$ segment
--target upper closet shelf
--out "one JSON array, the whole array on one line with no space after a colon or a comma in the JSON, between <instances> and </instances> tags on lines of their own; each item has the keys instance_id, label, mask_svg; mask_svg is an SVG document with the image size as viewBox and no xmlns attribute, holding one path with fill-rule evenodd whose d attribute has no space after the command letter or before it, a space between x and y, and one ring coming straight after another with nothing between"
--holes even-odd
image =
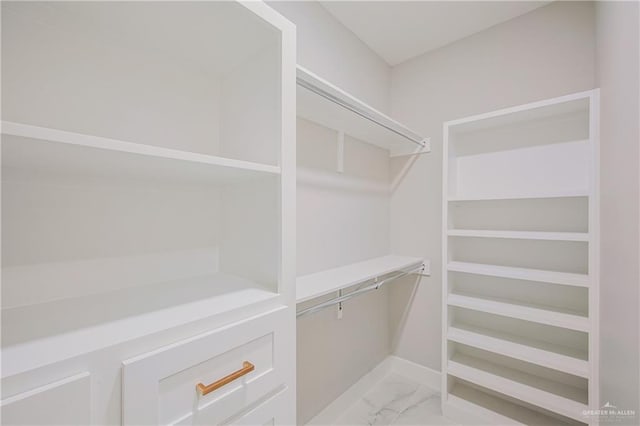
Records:
<instances>
[{"instance_id":1,"label":"upper closet shelf","mask_svg":"<svg viewBox=\"0 0 640 426\"><path fill-rule=\"evenodd\" d=\"M267 176L280 174L280 167L197 153L70 132L49 128L2 121L2 137L3 175L15 173L30 173L34 171L84 177L106 177L110 178L169 182L215 184L237 182Z\"/></svg>"},{"instance_id":2,"label":"upper closet shelf","mask_svg":"<svg viewBox=\"0 0 640 426\"><path fill-rule=\"evenodd\" d=\"M484 201L517 200L542 199L587 197L590 195L588 190L575 189L577 190L534 192L528 192L505 194L481 194L466 196L448 196L448 202Z\"/></svg>"},{"instance_id":3,"label":"upper closet shelf","mask_svg":"<svg viewBox=\"0 0 640 426\"><path fill-rule=\"evenodd\" d=\"M296 281L296 299L297 303L302 302L362 283L395 272L399 272L411 269L415 269L425 262L419 258L390 255L388 255L344 266L298 277Z\"/></svg>"},{"instance_id":4,"label":"upper closet shelf","mask_svg":"<svg viewBox=\"0 0 640 426\"><path fill-rule=\"evenodd\" d=\"M589 234L578 232L548 232L526 231L495 230L465 229L449 229L446 234L451 237L493 238L502 239L517 239L532 240L555 241L564 241L589 242Z\"/></svg>"},{"instance_id":5,"label":"upper closet shelf","mask_svg":"<svg viewBox=\"0 0 640 426\"><path fill-rule=\"evenodd\" d=\"M345 133L355 138L388 150L391 156L399 156L430 152L430 144L429 139L425 138L384 114L378 111L355 97L298 65L297 70L297 112L299 116L322 125Z\"/></svg>"}]
</instances>

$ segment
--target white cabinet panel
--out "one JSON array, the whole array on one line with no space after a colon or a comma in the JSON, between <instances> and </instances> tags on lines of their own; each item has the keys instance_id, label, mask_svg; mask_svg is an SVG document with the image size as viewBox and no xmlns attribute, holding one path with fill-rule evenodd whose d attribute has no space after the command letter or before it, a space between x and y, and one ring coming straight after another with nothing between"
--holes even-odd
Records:
<instances>
[{"instance_id":1,"label":"white cabinet panel","mask_svg":"<svg viewBox=\"0 0 640 426\"><path fill-rule=\"evenodd\" d=\"M287 403L293 399L289 396L290 391L286 389L281 391L256 407L250 409L239 417L231 420L225 424L234 425L256 426L254 425L270 426L292 424L294 423L288 419Z\"/></svg>"},{"instance_id":2,"label":"white cabinet panel","mask_svg":"<svg viewBox=\"0 0 640 426\"><path fill-rule=\"evenodd\" d=\"M181 341L125 361L123 372L123 418L126 425L155 424L180 424L186 421L190 424L219 424L243 411L286 382L288 365L286 359L289 344L284 340L289 338L286 307ZM250 362L255 366L254 370L205 395L200 395L196 388L199 383L208 385L242 368L244 362Z\"/></svg>"},{"instance_id":3,"label":"white cabinet panel","mask_svg":"<svg viewBox=\"0 0 640 426\"><path fill-rule=\"evenodd\" d=\"M0 404L1 410L1 424L6 425L90 425L90 406L91 386L89 373L84 372L2 400Z\"/></svg>"}]
</instances>

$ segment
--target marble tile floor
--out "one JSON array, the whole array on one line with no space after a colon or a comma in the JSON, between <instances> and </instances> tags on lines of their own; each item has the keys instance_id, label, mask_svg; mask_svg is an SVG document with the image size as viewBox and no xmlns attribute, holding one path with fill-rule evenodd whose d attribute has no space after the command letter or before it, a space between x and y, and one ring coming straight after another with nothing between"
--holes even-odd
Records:
<instances>
[{"instance_id":1,"label":"marble tile floor","mask_svg":"<svg viewBox=\"0 0 640 426\"><path fill-rule=\"evenodd\" d=\"M335 424L342 425L454 425L456 424L443 417L441 412L439 391L427 387L414 382L409 379L396 374L390 374L379 382L357 402L346 411Z\"/></svg>"}]
</instances>

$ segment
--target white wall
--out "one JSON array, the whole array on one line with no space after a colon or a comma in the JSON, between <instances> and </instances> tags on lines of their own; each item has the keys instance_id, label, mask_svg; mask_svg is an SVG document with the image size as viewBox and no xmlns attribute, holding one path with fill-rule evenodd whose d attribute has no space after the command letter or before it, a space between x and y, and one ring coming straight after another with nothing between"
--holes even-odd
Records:
<instances>
[{"instance_id":1,"label":"white wall","mask_svg":"<svg viewBox=\"0 0 640 426\"><path fill-rule=\"evenodd\" d=\"M600 396L602 403L609 401L620 409L635 409L638 415L625 423L637 424L640 419L639 388L639 294L640 271L638 261L640 252L638 235L640 231L639 210L639 120L640 116L639 103L639 7L637 2L599 2L597 6L597 82L601 89L601 250L601 321Z\"/></svg>"},{"instance_id":2,"label":"white wall","mask_svg":"<svg viewBox=\"0 0 640 426\"><path fill-rule=\"evenodd\" d=\"M388 66L318 4L309 2L270 2L271 6L298 25L298 62L384 111L391 105L391 115L433 139L433 153L419 157L394 159L389 172L393 187L391 209L391 244L393 253L425 256L438 266L441 261L441 160L442 122L473 114L602 86L602 143L603 243L602 343L606 348L602 355L602 397L626 409L638 404L638 290L638 244L638 208L638 150L628 151L633 137L637 141L637 102L633 103L637 89L637 70L628 66L630 52L637 52L637 33L630 33L637 16L627 10L629 5L608 2L598 5L598 78L596 82L596 8L592 2L557 2L399 65L390 71ZM390 329L381 333L378 339L365 332L371 324L352 320L332 342L329 331L338 324L329 310L315 318L306 318L298 334L299 352L316 351L317 358L305 356L298 365L308 373L299 376L301 410L299 420L305 420L352 383L358 374L346 374L355 362L349 355L349 342L358 337L360 354L371 350L370 362L384 355L384 340L390 338L395 354L435 369L440 369L440 271L434 266L433 277L423 279L420 286L394 285L387 310L377 299L362 298L354 308L354 315L373 309L390 318ZM616 250L619 238L624 238L625 250ZM302 269L314 268L303 259ZM338 376L344 378L337 383L327 380ZM627 83L635 77L635 89ZM631 368L614 368L629 363Z\"/></svg>"},{"instance_id":3,"label":"white wall","mask_svg":"<svg viewBox=\"0 0 640 426\"><path fill-rule=\"evenodd\" d=\"M336 172L338 155L337 132L299 118L298 125L297 231L297 263L298 275L308 274L388 254L389 250L389 215L390 201L387 186L389 175L388 152L376 147L345 136L344 173ZM390 352L386 293L382 291L369 294L344 303L343 319L336 318L337 308L331 308L297 319L297 343L298 423L303 424L336 398L363 375L382 361Z\"/></svg>"},{"instance_id":4,"label":"white wall","mask_svg":"<svg viewBox=\"0 0 640 426\"><path fill-rule=\"evenodd\" d=\"M399 158L392 161L391 172L394 188L391 210L391 241L393 253L423 256L432 260L432 277L424 279L414 291L407 286L394 286L390 299L390 312L395 322L391 324L394 354L440 371L441 305L441 273L437 265L441 265L441 216L442 122L505 107L595 88L595 44L594 5L588 2L557 2L418 57L393 68L391 98L393 116L423 134L432 138L432 153L414 158Z\"/></svg>"},{"instance_id":5,"label":"white wall","mask_svg":"<svg viewBox=\"0 0 640 426\"><path fill-rule=\"evenodd\" d=\"M387 191L353 190L359 187L367 188L386 187L389 177L388 153L348 137L345 138L344 175L337 174L337 132L303 120L298 120L297 136L298 142L297 265L299 275L343 265L388 253L390 244L389 229L389 196ZM338 321L335 309L328 309L297 320L297 388L298 424L304 424L389 354L388 307L386 291L367 294L345 304L344 317ZM383 111L389 111L390 67L316 2L268 2L271 6L297 25L298 63L308 69ZM322 183L333 182L329 188Z\"/></svg>"},{"instance_id":6,"label":"white wall","mask_svg":"<svg viewBox=\"0 0 640 426\"><path fill-rule=\"evenodd\" d=\"M388 112L389 105L390 67L349 30L331 15L317 2L307 1L267 1L269 5L297 25L297 42L298 64L317 74L321 77L346 90L383 112Z\"/></svg>"}]
</instances>

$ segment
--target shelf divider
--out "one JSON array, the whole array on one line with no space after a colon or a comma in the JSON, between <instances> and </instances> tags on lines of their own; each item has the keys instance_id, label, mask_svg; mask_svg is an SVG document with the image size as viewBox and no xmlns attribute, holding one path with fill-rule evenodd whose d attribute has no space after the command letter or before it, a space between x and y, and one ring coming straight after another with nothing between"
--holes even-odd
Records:
<instances>
[{"instance_id":1,"label":"shelf divider","mask_svg":"<svg viewBox=\"0 0 640 426\"><path fill-rule=\"evenodd\" d=\"M589 276L585 274L570 273L553 271L493 265L454 261L448 263L447 267L448 271L455 272L459 272L490 276L516 279L582 287L589 287Z\"/></svg>"},{"instance_id":2,"label":"shelf divider","mask_svg":"<svg viewBox=\"0 0 640 426\"><path fill-rule=\"evenodd\" d=\"M549 368L586 378L590 377L589 364L587 360L571 356L523 343L507 339L506 337L493 336L488 333L484 333L479 330L469 330L458 327L449 327L446 336L448 340L516 359Z\"/></svg>"},{"instance_id":3,"label":"shelf divider","mask_svg":"<svg viewBox=\"0 0 640 426\"><path fill-rule=\"evenodd\" d=\"M546 380L537 377L518 373L513 370L501 367L501 375L492 373L489 368L482 368L493 366L489 362L477 360L475 363L471 357L461 356L454 356L448 363L448 371L450 375L523 401L569 418L579 421L584 421L583 411L587 409L587 405L574 399L544 390L535 385ZM581 390L557 383L557 389L567 390L576 398ZM586 389L583 396L586 400Z\"/></svg>"},{"instance_id":4,"label":"shelf divider","mask_svg":"<svg viewBox=\"0 0 640 426\"><path fill-rule=\"evenodd\" d=\"M551 241L564 241L589 242L589 234L585 232L549 232L527 231L493 230L456 229L449 229L447 232L448 236L453 237L495 238L510 239L542 240Z\"/></svg>"},{"instance_id":5,"label":"shelf divider","mask_svg":"<svg viewBox=\"0 0 640 426\"><path fill-rule=\"evenodd\" d=\"M51 142L74 146L104 150L103 157L106 157L109 153L116 154L132 154L137 155L141 158L163 160L168 161L172 160L186 164L190 163L197 167L208 166L228 171L223 174L238 174L243 172L247 175L256 174L280 175L280 167L267 164L263 164L217 156L197 153L150 145L125 141L90 135L83 134L13 122L2 121L2 135L24 138L46 142Z\"/></svg>"},{"instance_id":6,"label":"shelf divider","mask_svg":"<svg viewBox=\"0 0 640 426\"><path fill-rule=\"evenodd\" d=\"M588 317L546 309L498 300L493 300L469 295L457 294L451 294L447 297L449 306L453 306L522 320L528 321L585 332L590 331L590 322Z\"/></svg>"},{"instance_id":7,"label":"shelf divider","mask_svg":"<svg viewBox=\"0 0 640 426\"><path fill-rule=\"evenodd\" d=\"M589 196L589 190L577 190L573 191L557 192L525 193L521 194L499 195L492 195L491 194L479 195L448 196L448 201L451 202L478 201L488 201L511 200L539 199L552 198L562 198L585 197Z\"/></svg>"}]
</instances>

